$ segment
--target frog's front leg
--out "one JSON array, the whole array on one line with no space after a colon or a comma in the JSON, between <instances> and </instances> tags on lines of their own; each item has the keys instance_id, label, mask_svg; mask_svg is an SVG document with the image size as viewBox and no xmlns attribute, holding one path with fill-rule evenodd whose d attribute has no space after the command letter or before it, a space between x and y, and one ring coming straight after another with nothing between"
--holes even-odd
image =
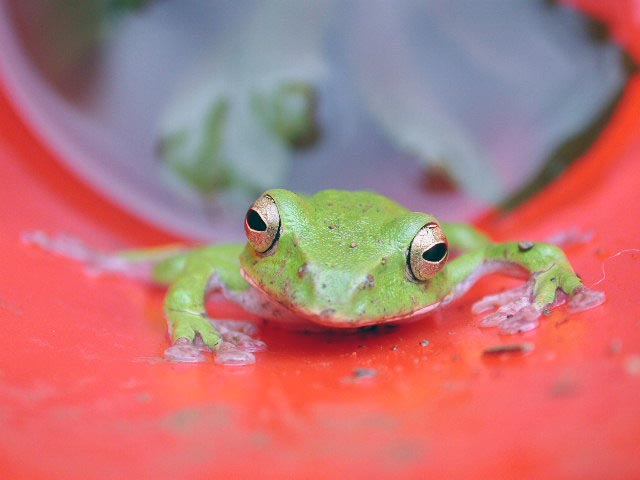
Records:
<instances>
[{"instance_id":1,"label":"frog's front leg","mask_svg":"<svg viewBox=\"0 0 640 480\"><path fill-rule=\"evenodd\" d=\"M499 272L530 279L527 284L510 291L488 296L475 303L473 307L474 313L481 313L497 308L495 312L485 316L481 322L481 326L498 326L503 333L518 333L538 327L540 317L545 310L561 304L567 296L570 297L569 310L575 312L595 307L603 303L605 299L604 293L588 289L574 272L563 251L554 245L528 242L508 242L510 243L493 244L474 250L453 260L444 270L448 284L457 286L444 298L445 303L467 291L480 277L490 273Z\"/></svg>"},{"instance_id":2,"label":"frog's front leg","mask_svg":"<svg viewBox=\"0 0 640 480\"><path fill-rule=\"evenodd\" d=\"M264 344L250 337L256 330L246 322L226 320L214 320L209 317L205 307L206 297L209 291L227 289L236 290L249 287L240 275L236 252L234 246L212 246L195 250L187 255L183 266L173 279L166 297L164 308L173 345L165 351L165 357L170 360L184 362L196 362L204 360L203 350L211 350L216 352L217 363L242 365L256 362L252 352L263 349ZM167 265L173 260L169 260L158 265L155 270L159 273L168 270Z\"/></svg>"},{"instance_id":3,"label":"frog's front leg","mask_svg":"<svg viewBox=\"0 0 640 480\"><path fill-rule=\"evenodd\" d=\"M221 335L213 325L208 317L205 306L205 300L208 289L209 280L215 271L210 269L208 265L191 265L187 266L180 276L171 286L165 300L164 309L169 328L169 332L174 345L165 351L165 357L170 360L179 361L200 361L204 359L201 350L207 347L215 350L222 341Z\"/></svg>"}]
</instances>

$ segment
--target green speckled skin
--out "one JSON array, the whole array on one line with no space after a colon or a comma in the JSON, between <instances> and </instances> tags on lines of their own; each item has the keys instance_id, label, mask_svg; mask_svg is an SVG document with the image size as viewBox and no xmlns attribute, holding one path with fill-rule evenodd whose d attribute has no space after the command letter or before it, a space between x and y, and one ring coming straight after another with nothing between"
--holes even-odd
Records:
<instances>
[{"instance_id":1,"label":"green speckled skin","mask_svg":"<svg viewBox=\"0 0 640 480\"><path fill-rule=\"evenodd\" d=\"M254 286L269 298L309 321L335 327L354 327L376 324L409 316L456 294L456 288L488 262L517 266L535 277L535 305L543 306L554 302L557 287L571 294L582 284L559 247L538 243L525 249L517 242L495 244L471 227L461 224L443 224L451 250L463 252L430 280L419 283L411 277L407 265L407 253L413 238L424 225L437 220L429 214L412 212L385 197L369 192L355 192L328 190L307 197L285 190L271 190L265 193L274 198L280 217L280 229L277 244L265 254L257 253L251 245L215 245L182 252L157 264L154 271L155 280L170 285L165 307L173 339L186 338L192 341L198 333L210 347L215 347L221 339L208 320L204 306L205 296L214 275L218 286L233 292L242 292Z\"/></svg>"},{"instance_id":2,"label":"green speckled skin","mask_svg":"<svg viewBox=\"0 0 640 480\"><path fill-rule=\"evenodd\" d=\"M414 236L425 224L436 221L433 216L423 213L413 213L396 203L382 196L367 192L348 192L327 190L307 198L285 190L273 190L266 192L276 201L281 219L280 237L274 253L267 256L256 254L249 243L241 256L241 263L248 276L256 282L256 286L271 296L285 301L288 306L323 323L338 326L353 326L374 323L379 319L406 314L437 301L446 280L441 276L427 287L410 280L407 274L406 252Z\"/></svg>"}]
</instances>

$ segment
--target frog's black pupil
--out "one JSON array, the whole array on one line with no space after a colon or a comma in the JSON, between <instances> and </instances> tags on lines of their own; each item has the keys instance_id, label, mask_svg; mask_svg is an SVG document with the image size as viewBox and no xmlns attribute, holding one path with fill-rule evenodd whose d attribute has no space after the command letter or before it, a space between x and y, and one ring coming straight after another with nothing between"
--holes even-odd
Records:
<instances>
[{"instance_id":1,"label":"frog's black pupil","mask_svg":"<svg viewBox=\"0 0 640 480\"><path fill-rule=\"evenodd\" d=\"M250 229L256 231L267 231L267 225L259 214L254 209L249 209L246 216L246 221Z\"/></svg>"},{"instance_id":2,"label":"frog's black pupil","mask_svg":"<svg viewBox=\"0 0 640 480\"><path fill-rule=\"evenodd\" d=\"M423 252L422 256L424 260L431 262L439 262L444 258L447 253L447 247L445 243L438 243Z\"/></svg>"}]
</instances>

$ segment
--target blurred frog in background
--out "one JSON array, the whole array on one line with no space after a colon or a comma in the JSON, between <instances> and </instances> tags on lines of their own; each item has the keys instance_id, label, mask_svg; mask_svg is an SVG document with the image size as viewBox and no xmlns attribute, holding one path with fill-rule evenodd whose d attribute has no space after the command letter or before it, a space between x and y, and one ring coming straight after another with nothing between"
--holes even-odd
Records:
<instances>
[{"instance_id":1,"label":"blurred frog in background","mask_svg":"<svg viewBox=\"0 0 640 480\"><path fill-rule=\"evenodd\" d=\"M560 173L592 144L613 113L633 66L624 50L608 38L606 30L571 6L547 1L460 0L445 2L434 0L389 2L318 0L313 2L240 0L232 2L177 0L95 0L72 2L57 1L9 2L27 57L53 91L44 106L56 105L60 140L79 147L81 154L61 157L69 167L125 208L177 234L202 240L238 238L234 221L259 194L275 185L306 193L328 188L375 190L413 208L465 221L492 205L516 205Z\"/></svg>"}]
</instances>

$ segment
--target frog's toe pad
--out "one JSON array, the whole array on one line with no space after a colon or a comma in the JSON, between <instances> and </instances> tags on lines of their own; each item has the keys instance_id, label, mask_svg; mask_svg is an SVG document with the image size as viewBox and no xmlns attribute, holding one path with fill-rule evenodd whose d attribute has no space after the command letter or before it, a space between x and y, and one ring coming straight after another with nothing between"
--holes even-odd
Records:
<instances>
[{"instance_id":1,"label":"frog's toe pad","mask_svg":"<svg viewBox=\"0 0 640 480\"><path fill-rule=\"evenodd\" d=\"M534 282L530 281L515 288L501 292L497 294L488 295L475 302L472 306L472 313L477 314L484 313L491 310L520 301L524 298L531 298L533 292Z\"/></svg>"},{"instance_id":2,"label":"frog's toe pad","mask_svg":"<svg viewBox=\"0 0 640 480\"><path fill-rule=\"evenodd\" d=\"M498 325L501 333L508 334L514 334L521 333L535 329L539 326L539 319L542 312L533 305L528 305L502 321Z\"/></svg>"},{"instance_id":3,"label":"frog's toe pad","mask_svg":"<svg viewBox=\"0 0 640 480\"><path fill-rule=\"evenodd\" d=\"M604 292L592 290L584 286L580 286L570 299L568 306L569 312L574 313L594 308L604 303L606 299Z\"/></svg>"},{"instance_id":4,"label":"frog's toe pad","mask_svg":"<svg viewBox=\"0 0 640 480\"><path fill-rule=\"evenodd\" d=\"M498 327L502 333L509 334L522 333L537 328L539 324L539 320L544 310L535 305L533 290L534 284L531 280L525 285L498 294L486 296L474 304L471 310L475 313L482 313L494 308L498 309L482 318L479 325L483 327ZM604 293L581 286L571 297L568 304L568 312L574 313L593 308L602 304L605 300ZM569 297L558 288L554 302L546 306L545 309L552 309L565 303Z\"/></svg>"},{"instance_id":5,"label":"frog's toe pad","mask_svg":"<svg viewBox=\"0 0 640 480\"><path fill-rule=\"evenodd\" d=\"M483 317L480 323L480 327L498 327L502 333L509 334L519 333L535 329L539 324L539 319L542 312L532 304L528 297L522 297L522 298L502 306L496 311Z\"/></svg>"},{"instance_id":6,"label":"frog's toe pad","mask_svg":"<svg viewBox=\"0 0 640 480\"><path fill-rule=\"evenodd\" d=\"M242 349L229 342L225 341L220 344L216 351L215 362L222 365L233 366L235 365L240 366L254 364L256 360L254 355L250 352Z\"/></svg>"},{"instance_id":7,"label":"frog's toe pad","mask_svg":"<svg viewBox=\"0 0 640 480\"><path fill-rule=\"evenodd\" d=\"M205 356L202 348L189 340L185 338L179 338L172 346L165 350L164 355L165 359L172 362L191 363L201 362L205 361Z\"/></svg>"},{"instance_id":8,"label":"frog's toe pad","mask_svg":"<svg viewBox=\"0 0 640 480\"><path fill-rule=\"evenodd\" d=\"M260 340L254 338L258 331L256 324L252 322L231 320L212 320L212 323L222 337L223 341L216 350L215 362L222 365L237 366L254 364L256 360L253 352L257 352L266 350L266 344Z\"/></svg>"},{"instance_id":9,"label":"frog's toe pad","mask_svg":"<svg viewBox=\"0 0 640 480\"><path fill-rule=\"evenodd\" d=\"M238 349L245 352L257 352L266 350L266 343L253 337L258 331L257 327L253 322L230 320L212 320L213 324L220 334L225 342L229 343Z\"/></svg>"},{"instance_id":10,"label":"frog's toe pad","mask_svg":"<svg viewBox=\"0 0 640 480\"><path fill-rule=\"evenodd\" d=\"M533 304L533 289L534 283L531 281L526 284L513 289L493 295L486 296L473 305L472 310L475 313L482 313L497 307L497 310L483 317L480 323L480 327L498 327L502 333L509 334L521 333L527 331L537 328L542 311Z\"/></svg>"}]
</instances>

